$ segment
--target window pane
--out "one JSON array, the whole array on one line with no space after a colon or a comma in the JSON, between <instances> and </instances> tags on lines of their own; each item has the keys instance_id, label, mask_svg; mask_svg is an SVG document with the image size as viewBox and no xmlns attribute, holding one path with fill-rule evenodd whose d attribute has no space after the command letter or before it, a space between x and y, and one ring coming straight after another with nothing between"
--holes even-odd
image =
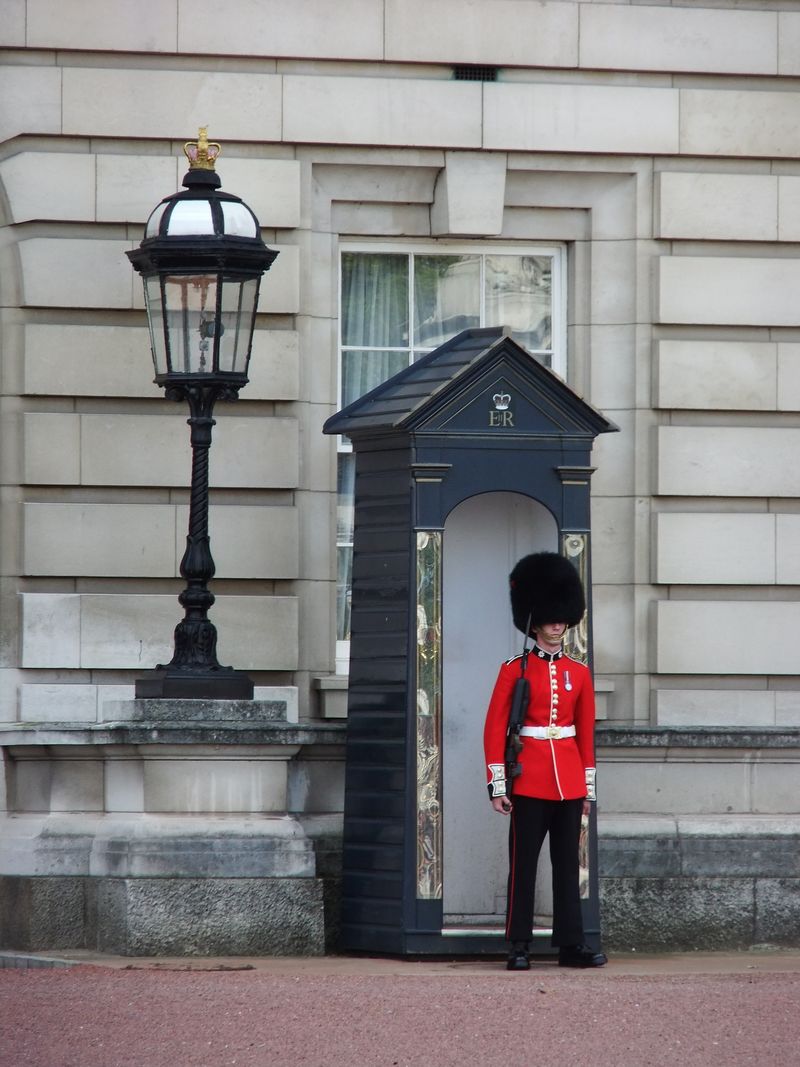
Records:
<instances>
[{"instance_id":1,"label":"window pane","mask_svg":"<svg viewBox=\"0 0 800 1067\"><path fill-rule=\"evenodd\" d=\"M383 254L342 253L342 341L344 345L380 348L393 347L404 347L408 345L408 259L407 255Z\"/></svg>"},{"instance_id":2,"label":"window pane","mask_svg":"<svg viewBox=\"0 0 800 1067\"><path fill-rule=\"evenodd\" d=\"M503 256L486 256L485 326L510 326L516 340L530 350L550 350L552 346L552 259L548 256Z\"/></svg>"},{"instance_id":3,"label":"window pane","mask_svg":"<svg viewBox=\"0 0 800 1067\"><path fill-rule=\"evenodd\" d=\"M409 358L407 352L365 351L343 351L342 356L342 406L349 404L404 368L408 366Z\"/></svg>"},{"instance_id":4,"label":"window pane","mask_svg":"<svg viewBox=\"0 0 800 1067\"><path fill-rule=\"evenodd\" d=\"M414 294L415 302L414 347L434 348L463 330L479 325L480 301L480 261L478 255L452 256L433 256L421 255L414 258Z\"/></svg>"},{"instance_id":5,"label":"window pane","mask_svg":"<svg viewBox=\"0 0 800 1067\"><path fill-rule=\"evenodd\" d=\"M350 619L354 498L355 456L351 453L340 453L338 460L337 541L337 641L346 641L350 640Z\"/></svg>"}]
</instances>

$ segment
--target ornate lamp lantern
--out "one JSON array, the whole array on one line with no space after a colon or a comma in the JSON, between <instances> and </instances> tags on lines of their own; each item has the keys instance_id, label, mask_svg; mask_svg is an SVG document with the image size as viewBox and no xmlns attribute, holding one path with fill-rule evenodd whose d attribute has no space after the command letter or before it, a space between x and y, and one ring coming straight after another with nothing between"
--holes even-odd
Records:
<instances>
[{"instance_id":1,"label":"ornate lamp lantern","mask_svg":"<svg viewBox=\"0 0 800 1067\"><path fill-rule=\"evenodd\" d=\"M179 572L188 584L178 598L186 613L175 629L173 659L136 683L136 697L251 699L254 684L243 672L219 665L216 654L216 629L206 616L215 599L207 584L215 573L208 532L208 466L215 401L237 399L239 389L246 383L261 277L279 254L264 244L254 212L239 198L220 190L221 181L213 168L221 146L207 140L206 128L201 128L198 140L184 147L190 166L183 180L184 190L164 199L150 215L140 247L126 253L136 271L142 275L156 380L169 399L189 402L192 456L192 470L188 536Z\"/></svg>"}]
</instances>

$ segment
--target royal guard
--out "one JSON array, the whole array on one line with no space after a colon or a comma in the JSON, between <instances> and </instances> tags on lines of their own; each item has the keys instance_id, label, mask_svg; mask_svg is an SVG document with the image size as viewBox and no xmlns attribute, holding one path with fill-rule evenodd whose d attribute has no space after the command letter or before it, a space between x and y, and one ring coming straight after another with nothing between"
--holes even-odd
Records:
<instances>
[{"instance_id":1,"label":"royal guard","mask_svg":"<svg viewBox=\"0 0 800 1067\"><path fill-rule=\"evenodd\" d=\"M544 551L522 558L510 574L510 594L513 623L525 636L522 654L501 665L486 717L484 743L490 801L496 812L510 816L506 936L511 945L507 966L509 970L528 970L533 920L536 871L542 844L548 833L553 876L553 945L559 949L559 966L582 968L601 967L608 959L584 944L579 885L579 841L582 817L595 799L594 725L595 705L592 677L586 666L564 654L562 642L568 629L580 623L585 611L585 596L577 571L565 557Z\"/></svg>"}]
</instances>

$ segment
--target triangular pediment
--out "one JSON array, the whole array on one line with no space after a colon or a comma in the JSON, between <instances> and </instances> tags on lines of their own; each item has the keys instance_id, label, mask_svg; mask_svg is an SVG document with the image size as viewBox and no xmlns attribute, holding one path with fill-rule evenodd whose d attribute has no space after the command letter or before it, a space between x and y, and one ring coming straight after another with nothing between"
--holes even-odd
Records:
<instances>
[{"instance_id":1,"label":"triangular pediment","mask_svg":"<svg viewBox=\"0 0 800 1067\"><path fill-rule=\"evenodd\" d=\"M570 389L562 379L534 358L501 328L465 331L330 418L325 425L325 433L344 433L354 438L390 432L436 433L441 435L539 438L576 437L593 438L600 433L613 430L617 427Z\"/></svg>"}]
</instances>

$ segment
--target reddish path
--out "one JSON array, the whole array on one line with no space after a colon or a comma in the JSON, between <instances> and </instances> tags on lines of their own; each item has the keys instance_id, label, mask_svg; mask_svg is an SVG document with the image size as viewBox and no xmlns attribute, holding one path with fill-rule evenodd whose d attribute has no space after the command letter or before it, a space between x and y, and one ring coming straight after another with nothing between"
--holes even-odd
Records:
<instances>
[{"instance_id":1,"label":"reddish path","mask_svg":"<svg viewBox=\"0 0 800 1067\"><path fill-rule=\"evenodd\" d=\"M497 962L422 963L360 960L114 962L114 966L0 970L0 1066L11 1067L261 1067L274 1064L316 1067L406 1067L412 1065L518 1067L795 1067L800 1063L800 954L775 957L775 965L755 963L745 954L729 967L712 957L665 958L666 962L612 962L600 972L572 972L543 962L526 974L507 974Z\"/></svg>"}]
</instances>

